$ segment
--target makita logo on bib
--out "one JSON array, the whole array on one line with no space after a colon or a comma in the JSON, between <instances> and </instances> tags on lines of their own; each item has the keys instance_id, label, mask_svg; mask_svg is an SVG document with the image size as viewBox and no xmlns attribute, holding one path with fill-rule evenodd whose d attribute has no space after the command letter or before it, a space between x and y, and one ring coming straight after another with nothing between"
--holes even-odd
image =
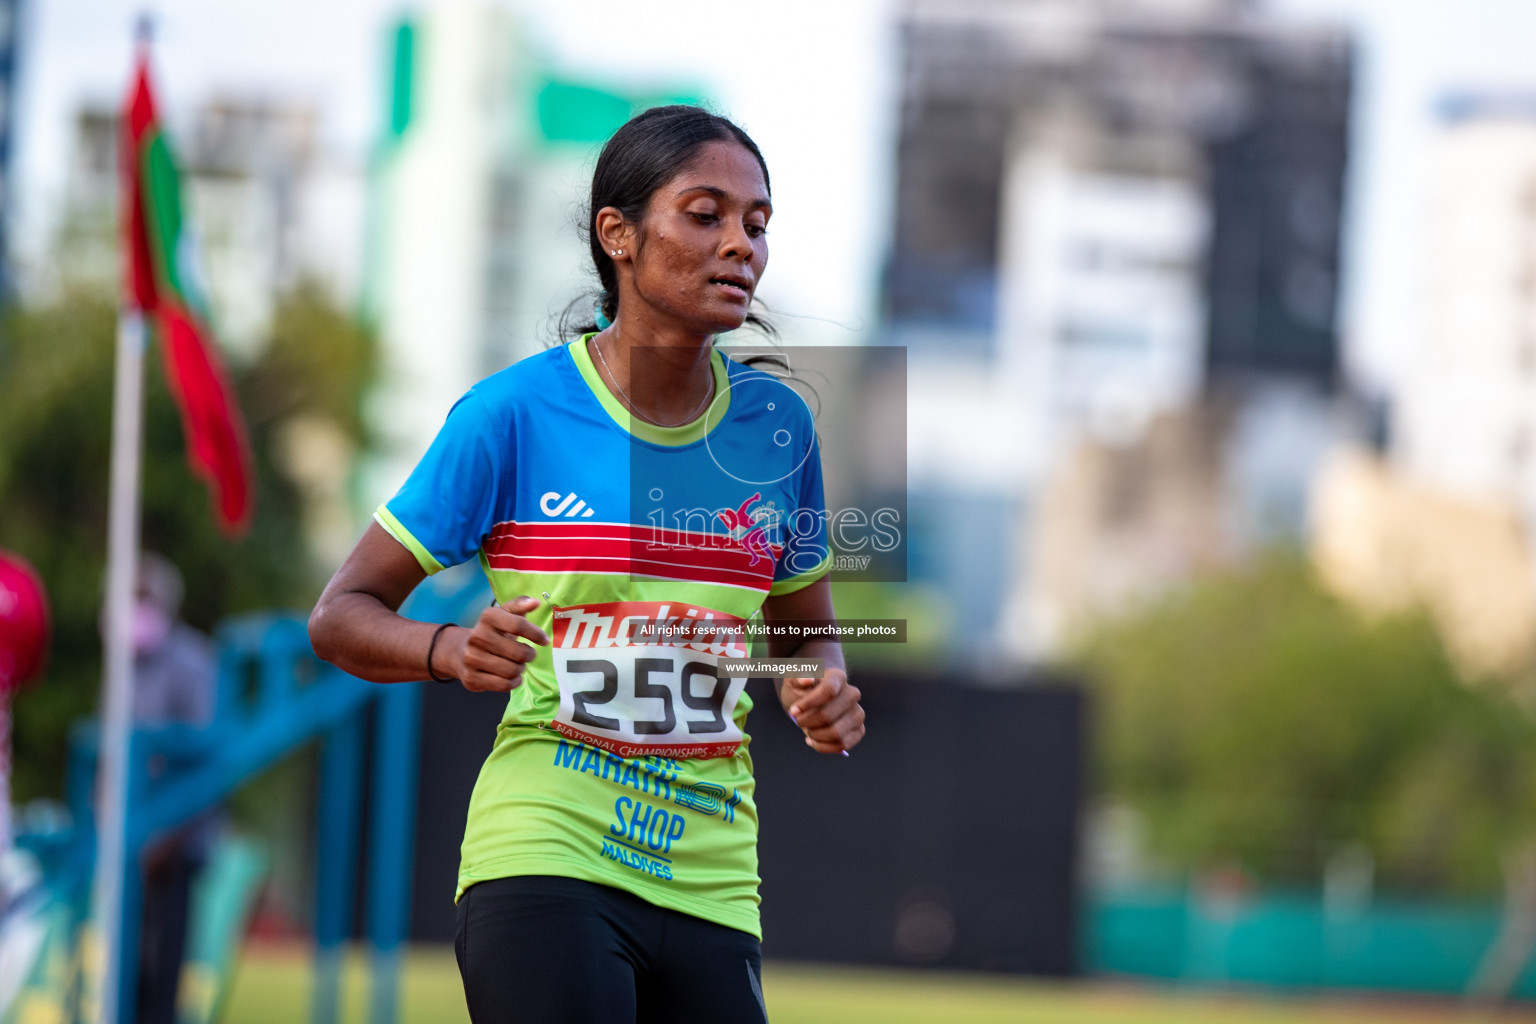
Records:
<instances>
[{"instance_id":1,"label":"makita logo on bib","mask_svg":"<svg viewBox=\"0 0 1536 1024\"><path fill-rule=\"evenodd\" d=\"M559 492L553 491L543 494L540 500L540 508L549 517L582 518L591 517L595 511L573 492L566 494L563 498Z\"/></svg>"},{"instance_id":2,"label":"makita logo on bib","mask_svg":"<svg viewBox=\"0 0 1536 1024\"><path fill-rule=\"evenodd\" d=\"M745 630L746 620L721 611L679 603L629 601L554 608L551 635L552 646L557 649L589 649L622 647L683 648L725 657L746 657L748 652Z\"/></svg>"}]
</instances>

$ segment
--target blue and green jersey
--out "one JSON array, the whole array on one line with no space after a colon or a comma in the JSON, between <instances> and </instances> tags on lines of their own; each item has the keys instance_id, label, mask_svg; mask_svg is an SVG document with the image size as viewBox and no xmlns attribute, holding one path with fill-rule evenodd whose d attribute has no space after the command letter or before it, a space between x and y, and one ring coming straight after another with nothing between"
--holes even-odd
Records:
<instances>
[{"instance_id":1,"label":"blue and green jersey","mask_svg":"<svg viewBox=\"0 0 1536 1024\"><path fill-rule=\"evenodd\" d=\"M547 593L552 597L528 616L551 636L510 696L497 736L474 789L462 851L458 892L481 880L546 873L617 886L659 904L759 935L755 813L744 678L719 675L719 659L746 655L741 629L769 595L792 592L822 578L830 565L819 454L812 415L798 395L773 375L711 354L716 397L698 420L676 427L657 427L631 416L602 383L583 339L527 359L479 383L454 405L442 430L398 494L377 510L376 519L432 573L477 556L499 602Z\"/></svg>"}]
</instances>

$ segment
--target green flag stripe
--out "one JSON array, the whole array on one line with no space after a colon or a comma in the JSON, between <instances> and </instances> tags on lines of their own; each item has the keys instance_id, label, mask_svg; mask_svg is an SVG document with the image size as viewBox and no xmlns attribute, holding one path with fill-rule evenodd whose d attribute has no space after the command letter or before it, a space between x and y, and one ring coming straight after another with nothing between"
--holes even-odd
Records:
<instances>
[{"instance_id":1,"label":"green flag stripe","mask_svg":"<svg viewBox=\"0 0 1536 1024\"><path fill-rule=\"evenodd\" d=\"M189 305L181 277L177 257L177 249L182 227L182 216L179 175L172 155L162 133L157 128L145 138L141 146L146 228L157 273L157 286L171 293L184 307Z\"/></svg>"}]
</instances>

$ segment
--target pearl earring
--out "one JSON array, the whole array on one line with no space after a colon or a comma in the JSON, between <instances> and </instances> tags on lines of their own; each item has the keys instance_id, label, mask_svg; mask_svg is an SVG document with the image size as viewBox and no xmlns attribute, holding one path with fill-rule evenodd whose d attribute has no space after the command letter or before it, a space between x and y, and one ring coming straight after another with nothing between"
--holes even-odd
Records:
<instances>
[{"instance_id":1,"label":"pearl earring","mask_svg":"<svg viewBox=\"0 0 1536 1024\"><path fill-rule=\"evenodd\" d=\"M615 256L622 255L623 249L611 250L611 255Z\"/></svg>"}]
</instances>

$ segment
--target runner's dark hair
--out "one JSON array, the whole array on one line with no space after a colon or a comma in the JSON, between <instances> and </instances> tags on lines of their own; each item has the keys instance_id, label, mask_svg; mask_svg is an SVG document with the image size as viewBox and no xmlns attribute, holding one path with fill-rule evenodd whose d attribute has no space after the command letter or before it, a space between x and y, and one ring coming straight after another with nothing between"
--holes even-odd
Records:
<instances>
[{"instance_id":1,"label":"runner's dark hair","mask_svg":"<svg viewBox=\"0 0 1536 1024\"><path fill-rule=\"evenodd\" d=\"M669 105L646 109L621 126L602 148L594 169L583 230L601 289L574 300L560 319L559 337L572 338L599 330L594 312L599 308L608 320L616 320L619 300L617 275L614 262L597 237L595 222L597 212L608 206L618 209L628 223L640 223L656 190L679 173L706 143L717 141L734 141L748 150L759 163L766 187L769 183L769 171L760 150L747 133L730 120L694 105ZM761 314L749 311L745 322L770 339L777 338L777 329Z\"/></svg>"}]
</instances>

